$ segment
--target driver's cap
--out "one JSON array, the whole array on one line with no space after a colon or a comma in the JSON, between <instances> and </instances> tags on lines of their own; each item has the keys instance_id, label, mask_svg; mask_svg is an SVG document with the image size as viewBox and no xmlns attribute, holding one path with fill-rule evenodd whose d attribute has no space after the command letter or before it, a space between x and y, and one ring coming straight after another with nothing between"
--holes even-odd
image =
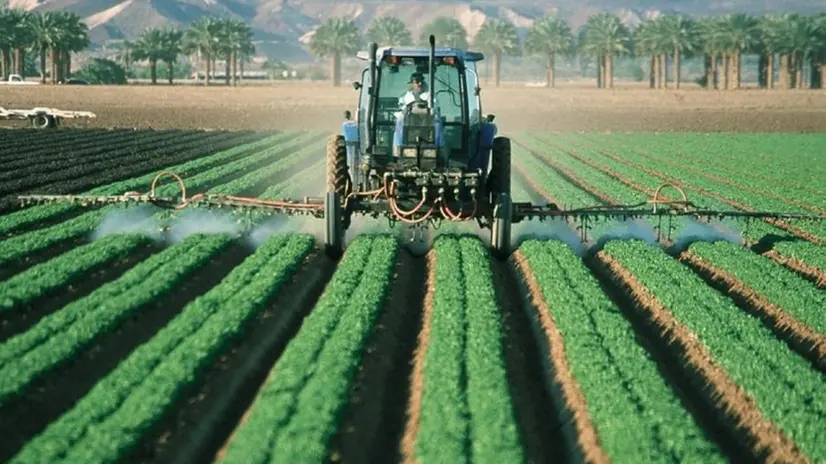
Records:
<instances>
[{"instance_id":1,"label":"driver's cap","mask_svg":"<svg viewBox=\"0 0 826 464\"><path fill-rule=\"evenodd\" d=\"M424 83L424 78L423 74L419 72L412 73L409 79L408 84L412 83L415 81L420 83Z\"/></svg>"}]
</instances>

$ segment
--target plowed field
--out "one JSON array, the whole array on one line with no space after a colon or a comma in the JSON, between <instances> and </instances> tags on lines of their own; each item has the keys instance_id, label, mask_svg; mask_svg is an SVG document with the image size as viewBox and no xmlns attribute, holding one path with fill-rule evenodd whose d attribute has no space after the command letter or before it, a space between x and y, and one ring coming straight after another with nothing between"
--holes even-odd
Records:
<instances>
[{"instance_id":1,"label":"plowed field","mask_svg":"<svg viewBox=\"0 0 826 464\"><path fill-rule=\"evenodd\" d=\"M184 176L188 195L203 192L278 198L323 194L325 131L282 132L112 131L93 129L37 134L24 130L0 132L0 461L13 463L80 462L258 463L269 462L547 462L558 459L597 462L824 462L826 448L826 222L762 220L713 223L639 221L594 223L585 244L566 223L523 222L514 225L515 254L505 263L490 258L483 234L471 226L445 224L424 252L405 245L385 221L367 221L348 231L348 247L339 262L328 259L319 248L323 223L309 218L277 222L226 213L168 212L150 207L55 205L18 207L13 195L29 192L115 194L146 190L157 172L166 169ZM826 214L826 136L819 134L710 134L593 133L512 132L514 200L577 206L645 201L664 181L678 184L700 207ZM178 185L166 177L156 186L158 195L177 194Z\"/></svg>"}]
</instances>

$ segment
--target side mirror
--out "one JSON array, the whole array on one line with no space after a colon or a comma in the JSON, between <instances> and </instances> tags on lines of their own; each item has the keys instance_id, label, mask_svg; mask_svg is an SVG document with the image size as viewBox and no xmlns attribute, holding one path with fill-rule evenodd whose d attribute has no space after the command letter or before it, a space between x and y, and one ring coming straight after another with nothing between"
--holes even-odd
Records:
<instances>
[{"instance_id":1,"label":"side mirror","mask_svg":"<svg viewBox=\"0 0 826 464\"><path fill-rule=\"evenodd\" d=\"M491 123L494 121L495 115L493 114L487 114L486 117L486 121L490 123Z\"/></svg>"},{"instance_id":2,"label":"side mirror","mask_svg":"<svg viewBox=\"0 0 826 464\"><path fill-rule=\"evenodd\" d=\"M359 90L361 87L362 89L362 84L360 82L356 81L355 80L352 84L354 90Z\"/></svg>"},{"instance_id":3,"label":"side mirror","mask_svg":"<svg viewBox=\"0 0 826 464\"><path fill-rule=\"evenodd\" d=\"M347 110L345 111L344 112L344 119L347 121L351 120L352 116L352 115L351 111Z\"/></svg>"},{"instance_id":4,"label":"side mirror","mask_svg":"<svg viewBox=\"0 0 826 464\"><path fill-rule=\"evenodd\" d=\"M474 88L474 94L475 96L479 96L481 91L481 88L477 86L477 87Z\"/></svg>"}]
</instances>

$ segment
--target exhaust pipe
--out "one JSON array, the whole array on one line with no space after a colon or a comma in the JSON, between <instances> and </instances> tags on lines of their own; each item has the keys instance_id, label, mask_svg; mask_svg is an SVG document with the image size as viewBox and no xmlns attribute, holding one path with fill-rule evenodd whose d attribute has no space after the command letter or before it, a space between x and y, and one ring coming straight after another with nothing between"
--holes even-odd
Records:
<instances>
[{"instance_id":1,"label":"exhaust pipe","mask_svg":"<svg viewBox=\"0 0 826 464\"><path fill-rule=\"evenodd\" d=\"M433 114L434 103L435 85L434 79L435 73L435 36L430 34L429 39L429 43L430 47L429 52L429 81L430 87L428 101L428 105L429 113Z\"/></svg>"},{"instance_id":2,"label":"exhaust pipe","mask_svg":"<svg viewBox=\"0 0 826 464\"><path fill-rule=\"evenodd\" d=\"M377 62L376 58L378 46L377 42L372 42L369 47L369 67L370 85L367 89L368 93L368 103L367 126L369 128L368 145L365 153L371 153L375 144L376 132L374 128L374 112L377 95L376 86L377 66Z\"/></svg>"}]
</instances>

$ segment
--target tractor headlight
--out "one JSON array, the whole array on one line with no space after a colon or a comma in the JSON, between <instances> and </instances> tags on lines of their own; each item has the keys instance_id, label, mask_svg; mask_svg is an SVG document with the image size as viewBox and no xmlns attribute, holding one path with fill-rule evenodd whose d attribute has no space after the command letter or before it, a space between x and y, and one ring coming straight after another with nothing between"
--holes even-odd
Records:
<instances>
[{"instance_id":1,"label":"tractor headlight","mask_svg":"<svg viewBox=\"0 0 826 464\"><path fill-rule=\"evenodd\" d=\"M436 158L437 156L437 149L433 148L426 148L428 149L423 149L422 153L422 157L425 158Z\"/></svg>"},{"instance_id":2,"label":"tractor headlight","mask_svg":"<svg viewBox=\"0 0 826 464\"><path fill-rule=\"evenodd\" d=\"M402 151L402 156L406 158L416 158L417 154L417 152L416 148L404 148Z\"/></svg>"}]
</instances>

